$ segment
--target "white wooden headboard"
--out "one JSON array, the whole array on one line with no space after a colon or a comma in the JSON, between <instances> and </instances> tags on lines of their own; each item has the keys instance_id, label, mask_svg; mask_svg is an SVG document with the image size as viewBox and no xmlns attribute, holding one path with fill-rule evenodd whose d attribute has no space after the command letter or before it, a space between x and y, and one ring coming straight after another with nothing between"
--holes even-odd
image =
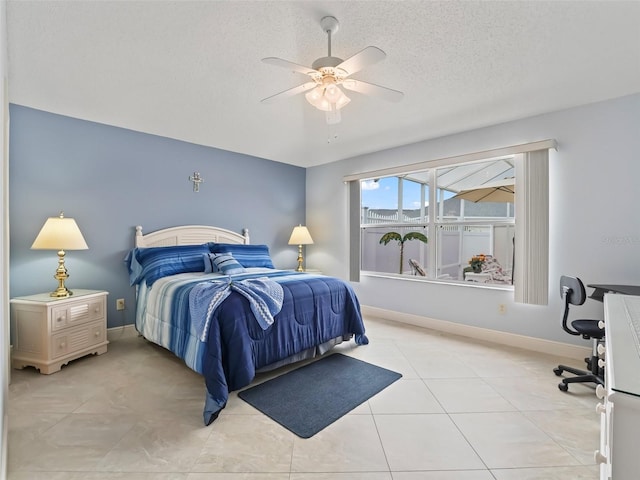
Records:
<instances>
[{"instance_id":1,"label":"white wooden headboard","mask_svg":"<svg viewBox=\"0 0 640 480\"><path fill-rule=\"evenodd\" d=\"M156 247L182 245L196 245L208 242L244 244L249 244L250 242L248 229L243 229L243 233L239 234L229 230L216 227L200 225L187 225L183 226L177 226L155 231L147 234L142 234L142 226L136 226L135 239L135 247Z\"/></svg>"}]
</instances>

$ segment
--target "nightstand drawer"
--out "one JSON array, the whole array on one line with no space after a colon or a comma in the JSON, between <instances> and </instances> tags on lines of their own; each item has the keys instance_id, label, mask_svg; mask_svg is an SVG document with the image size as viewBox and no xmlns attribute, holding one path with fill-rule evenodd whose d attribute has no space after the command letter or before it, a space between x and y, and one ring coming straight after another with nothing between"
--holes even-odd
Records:
<instances>
[{"instance_id":1,"label":"nightstand drawer","mask_svg":"<svg viewBox=\"0 0 640 480\"><path fill-rule=\"evenodd\" d=\"M80 351L93 345L101 343L105 341L106 335L105 326L103 321L99 320L88 324L68 329L61 333L51 336L51 352L52 358L63 356L71 352Z\"/></svg>"},{"instance_id":2,"label":"nightstand drawer","mask_svg":"<svg viewBox=\"0 0 640 480\"><path fill-rule=\"evenodd\" d=\"M51 330L54 331L64 328L82 324L103 318L104 316L104 303L103 299L95 299L87 301L79 301L68 303L52 309L51 322Z\"/></svg>"}]
</instances>

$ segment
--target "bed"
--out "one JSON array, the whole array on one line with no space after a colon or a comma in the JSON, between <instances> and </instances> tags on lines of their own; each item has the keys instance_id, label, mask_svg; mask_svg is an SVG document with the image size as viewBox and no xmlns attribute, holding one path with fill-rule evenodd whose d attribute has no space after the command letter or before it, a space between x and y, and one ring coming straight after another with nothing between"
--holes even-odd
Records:
<instances>
[{"instance_id":1,"label":"bed","mask_svg":"<svg viewBox=\"0 0 640 480\"><path fill-rule=\"evenodd\" d=\"M349 284L337 278L274 268L266 245L251 245L247 229L240 234L221 228L197 225L166 228L144 235L140 226L136 227L135 246L125 258L131 285L136 285L136 329L144 338L169 350L184 361L189 368L203 375L206 387L203 417L205 425L211 424L226 405L229 393L249 385L257 372L270 370L292 363L324 354L339 343L353 339L359 346L368 343L357 297Z\"/></svg>"}]
</instances>

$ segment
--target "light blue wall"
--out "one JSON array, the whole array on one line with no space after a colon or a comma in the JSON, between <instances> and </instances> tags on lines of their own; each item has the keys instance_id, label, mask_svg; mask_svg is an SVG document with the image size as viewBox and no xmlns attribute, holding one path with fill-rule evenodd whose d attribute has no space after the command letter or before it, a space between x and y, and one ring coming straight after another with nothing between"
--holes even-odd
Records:
<instances>
[{"instance_id":1,"label":"light blue wall","mask_svg":"<svg viewBox=\"0 0 640 480\"><path fill-rule=\"evenodd\" d=\"M291 268L295 266L297 250L287 245L293 225L305 222L305 169L267 160L57 115L16 105L10 105L10 284L12 297L54 290L57 284L53 277L57 263L56 252L29 249L46 218L64 211L66 216L75 218L89 246L89 251L67 251L66 263L70 276L67 287L108 290L108 327L134 323L134 290L128 284L128 277L122 259L133 244L135 225L142 225L145 232L182 224L202 224L219 226L237 232L249 228L252 243L269 244L276 268ZM199 171L205 180L197 194L188 179L194 171ZM116 298L125 298L127 308L123 313L115 310Z\"/></svg>"},{"instance_id":2,"label":"light blue wall","mask_svg":"<svg viewBox=\"0 0 640 480\"><path fill-rule=\"evenodd\" d=\"M347 187L341 179L345 175L547 139L557 139L559 150L550 152L550 289L548 306L533 306L514 303L512 292L481 289L476 287L369 277L354 285L363 305L490 329L564 342L581 342L569 337L560 328L562 307L558 285L560 274L578 275L587 283L623 283L640 284L640 94L607 101L542 115L387 150L307 169L307 224L314 233L315 244L308 249L307 264L333 275L347 278L348 241L347 218L348 204ZM590 301L574 315L603 316L602 303ZM499 304L507 305L506 315L498 312Z\"/></svg>"}]
</instances>

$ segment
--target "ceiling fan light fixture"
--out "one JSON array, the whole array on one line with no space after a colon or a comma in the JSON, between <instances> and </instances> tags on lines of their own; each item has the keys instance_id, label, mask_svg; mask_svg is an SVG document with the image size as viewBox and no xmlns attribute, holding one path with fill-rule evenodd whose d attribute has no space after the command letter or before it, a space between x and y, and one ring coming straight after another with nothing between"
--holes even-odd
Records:
<instances>
[{"instance_id":1,"label":"ceiling fan light fixture","mask_svg":"<svg viewBox=\"0 0 640 480\"><path fill-rule=\"evenodd\" d=\"M337 85L332 84L327 87L320 85L311 90L305 94L306 100L313 106L319 110L327 112L340 109L346 105L351 101Z\"/></svg>"},{"instance_id":2,"label":"ceiling fan light fixture","mask_svg":"<svg viewBox=\"0 0 640 480\"><path fill-rule=\"evenodd\" d=\"M346 95L344 93L340 88L336 87L336 88L340 93L339 97L334 104L336 109L339 110L343 107L349 103L350 103L351 99Z\"/></svg>"},{"instance_id":3,"label":"ceiling fan light fixture","mask_svg":"<svg viewBox=\"0 0 640 480\"><path fill-rule=\"evenodd\" d=\"M323 110L323 103L327 103L324 97L323 87L319 85L308 92L305 95L306 100L313 106L318 109Z\"/></svg>"},{"instance_id":4,"label":"ceiling fan light fixture","mask_svg":"<svg viewBox=\"0 0 640 480\"><path fill-rule=\"evenodd\" d=\"M324 97L331 103L337 103L341 98L344 94L339 87L334 84L330 84L325 88Z\"/></svg>"}]
</instances>

